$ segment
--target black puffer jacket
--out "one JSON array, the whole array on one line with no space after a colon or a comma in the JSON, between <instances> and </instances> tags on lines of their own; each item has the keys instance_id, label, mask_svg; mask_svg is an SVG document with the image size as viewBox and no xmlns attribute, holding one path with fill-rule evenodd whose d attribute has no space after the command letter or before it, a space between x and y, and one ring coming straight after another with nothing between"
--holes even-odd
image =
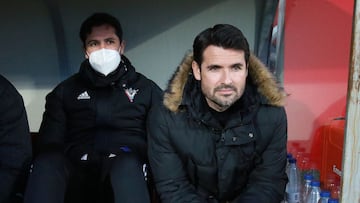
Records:
<instances>
[{"instance_id":1,"label":"black puffer jacket","mask_svg":"<svg viewBox=\"0 0 360 203\"><path fill-rule=\"evenodd\" d=\"M253 56L250 57L249 68L249 75L245 92L241 99L233 105L234 110L229 116L229 121L223 128L207 109L199 84L193 77L191 73L192 56L188 54L169 82L168 89L164 96L164 106L154 109L149 118L149 158L156 186L163 203L172 202L176 203L191 202L228 202L251 203L278 203L282 200L287 180L285 172L286 158L287 124L285 111L282 105L285 98L284 92L280 90L272 76L264 65Z\"/></svg>"},{"instance_id":2,"label":"black puffer jacket","mask_svg":"<svg viewBox=\"0 0 360 203\"><path fill-rule=\"evenodd\" d=\"M116 153L125 147L140 153L146 156L146 120L148 112L152 105L157 105L160 101L162 97L162 91L155 83L139 73L135 72L134 68L126 57L122 55L122 60L116 71L105 77L101 76L91 68L88 60L85 60L82 64L79 72L61 83L50 93L46 96L46 104L37 142L37 148L39 152L50 151L63 151L70 159L80 160L81 156L85 154L101 154Z\"/></svg>"},{"instance_id":3,"label":"black puffer jacket","mask_svg":"<svg viewBox=\"0 0 360 203\"><path fill-rule=\"evenodd\" d=\"M10 196L15 195L16 189L18 193L23 189L22 187L28 171L28 167L31 160L32 154L31 140L28 123L27 116L22 97L11 83L6 79L0 75L0 148L0 203L13 202L9 200Z\"/></svg>"}]
</instances>

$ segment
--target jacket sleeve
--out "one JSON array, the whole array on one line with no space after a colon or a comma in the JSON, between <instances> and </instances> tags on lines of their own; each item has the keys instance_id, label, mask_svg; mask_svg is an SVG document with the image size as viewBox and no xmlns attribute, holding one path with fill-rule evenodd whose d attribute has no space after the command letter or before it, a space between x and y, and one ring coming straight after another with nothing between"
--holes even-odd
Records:
<instances>
[{"instance_id":1,"label":"jacket sleeve","mask_svg":"<svg viewBox=\"0 0 360 203\"><path fill-rule=\"evenodd\" d=\"M257 123L261 136L270 133L270 140L256 144L264 145L258 147L265 149L259 154L260 158L257 162L255 168L250 175L247 187L245 189L232 203L251 203L255 202L278 203L283 200L285 188L287 181L287 176L285 172L287 148L286 149L287 139L287 123L286 114L284 108L277 108L273 107L271 112L267 112L267 114L261 114L257 116L269 119L269 115L273 116L273 122L269 123L264 121Z\"/></svg>"},{"instance_id":2,"label":"jacket sleeve","mask_svg":"<svg viewBox=\"0 0 360 203\"><path fill-rule=\"evenodd\" d=\"M15 88L11 84L5 83L1 83L0 98L1 98L0 113L0 178L1 182L0 187L0 202L7 202L11 194L18 187L18 183L22 183L22 178L25 178L32 155L31 140L26 112L22 98Z\"/></svg>"},{"instance_id":3,"label":"jacket sleeve","mask_svg":"<svg viewBox=\"0 0 360 203\"><path fill-rule=\"evenodd\" d=\"M62 86L58 86L51 92L46 96L46 100L45 109L39 131L39 135L36 139L36 143L35 148L36 154L44 152L64 152L64 147L66 128L66 117L63 100L63 90Z\"/></svg>"},{"instance_id":4,"label":"jacket sleeve","mask_svg":"<svg viewBox=\"0 0 360 203\"><path fill-rule=\"evenodd\" d=\"M166 121L168 114L165 113L163 108L154 107L151 111L148 122L149 137L148 138L148 156L149 158L151 171L155 182L157 191L160 196L161 202L164 203L192 202L193 203L206 202L199 197L196 192L194 187L190 183L187 178L184 166L172 144L169 132L177 129L169 129Z\"/></svg>"}]
</instances>

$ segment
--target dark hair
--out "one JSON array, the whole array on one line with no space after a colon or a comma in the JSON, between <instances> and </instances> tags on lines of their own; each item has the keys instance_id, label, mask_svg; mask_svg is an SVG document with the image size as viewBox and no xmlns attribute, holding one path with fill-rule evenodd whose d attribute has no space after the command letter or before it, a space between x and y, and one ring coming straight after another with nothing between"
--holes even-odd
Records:
<instances>
[{"instance_id":1,"label":"dark hair","mask_svg":"<svg viewBox=\"0 0 360 203\"><path fill-rule=\"evenodd\" d=\"M246 38L241 31L237 28L231 25L227 24L218 24L210 28L206 29L196 36L193 45L193 55L194 59L200 66L202 62L203 58L203 52L209 45L213 45L227 49L243 50L245 53L245 60L247 65L248 63L250 54L249 45Z\"/></svg>"},{"instance_id":2,"label":"dark hair","mask_svg":"<svg viewBox=\"0 0 360 203\"><path fill-rule=\"evenodd\" d=\"M112 26L115 30L116 35L119 37L120 41L122 41L123 33L121 25L119 21L113 16L109 14L105 13L94 13L85 20L81 25L79 35L84 47L85 47L85 42L88 35L92 32L92 28L95 27L103 25L108 25Z\"/></svg>"}]
</instances>

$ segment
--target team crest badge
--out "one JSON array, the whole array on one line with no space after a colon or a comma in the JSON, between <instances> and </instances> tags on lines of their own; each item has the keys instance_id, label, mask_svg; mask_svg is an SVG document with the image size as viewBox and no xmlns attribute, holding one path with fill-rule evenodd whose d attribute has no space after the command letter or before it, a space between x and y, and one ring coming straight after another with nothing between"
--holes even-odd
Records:
<instances>
[{"instance_id":1,"label":"team crest badge","mask_svg":"<svg viewBox=\"0 0 360 203\"><path fill-rule=\"evenodd\" d=\"M133 102L135 96L139 90L140 89L127 88L129 89L125 89L125 92L130 102Z\"/></svg>"}]
</instances>

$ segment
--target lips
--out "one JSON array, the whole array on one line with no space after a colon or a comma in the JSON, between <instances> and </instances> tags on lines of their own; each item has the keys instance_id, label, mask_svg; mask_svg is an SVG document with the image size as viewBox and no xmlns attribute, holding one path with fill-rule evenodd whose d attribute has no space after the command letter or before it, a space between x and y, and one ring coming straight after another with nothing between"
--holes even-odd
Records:
<instances>
[{"instance_id":1,"label":"lips","mask_svg":"<svg viewBox=\"0 0 360 203\"><path fill-rule=\"evenodd\" d=\"M216 92L217 92L224 95L228 95L233 93L234 91L234 89L232 88L220 88L222 89L217 89Z\"/></svg>"}]
</instances>

